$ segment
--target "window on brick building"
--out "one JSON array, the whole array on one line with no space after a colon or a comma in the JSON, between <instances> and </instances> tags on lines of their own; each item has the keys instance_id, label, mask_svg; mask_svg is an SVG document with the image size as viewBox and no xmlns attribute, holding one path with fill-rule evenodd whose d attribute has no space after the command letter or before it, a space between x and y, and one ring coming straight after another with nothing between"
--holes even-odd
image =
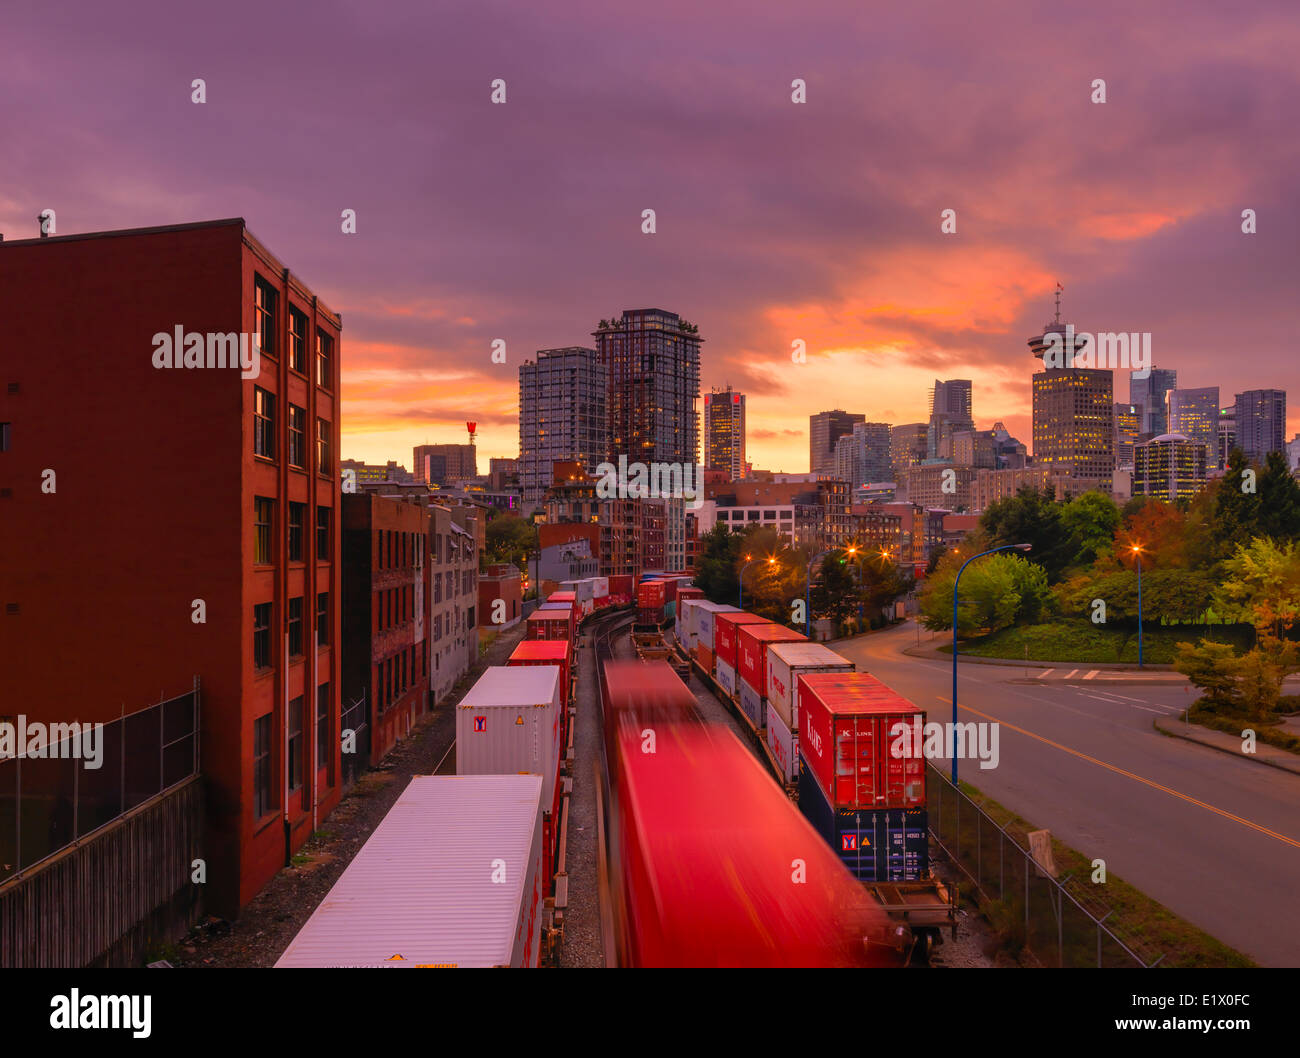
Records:
<instances>
[{"instance_id":1,"label":"window on brick building","mask_svg":"<svg viewBox=\"0 0 1300 1058\"><path fill-rule=\"evenodd\" d=\"M271 667L271 651L270 632L272 603L261 603L254 606L254 628L253 635L254 657L254 668L259 671Z\"/></svg>"},{"instance_id":2,"label":"window on brick building","mask_svg":"<svg viewBox=\"0 0 1300 1058\"><path fill-rule=\"evenodd\" d=\"M288 408L288 461L291 466L304 469L306 465L305 436L306 428L306 413L303 408L290 404Z\"/></svg>"},{"instance_id":3,"label":"window on brick building","mask_svg":"<svg viewBox=\"0 0 1300 1058\"><path fill-rule=\"evenodd\" d=\"M287 753L288 787L291 792L301 789L304 783L305 763L304 759L303 716L304 698L300 695L289 702Z\"/></svg>"},{"instance_id":4,"label":"window on brick building","mask_svg":"<svg viewBox=\"0 0 1300 1058\"><path fill-rule=\"evenodd\" d=\"M274 806L272 799L273 786L271 780L271 715L267 714L254 720L254 749L253 772L255 817L259 818L267 814Z\"/></svg>"},{"instance_id":5,"label":"window on brick building","mask_svg":"<svg viewBox=\"0 0 1300 1058\"><path fill-rule=\"evenodd\" d=\"M277 333L276 318L278 303L278 293L262 276L254 276L254 307L255 327L259 336L261 354L273 357L277 355Z\"/></svg>"},{"instance_id":6,"label":"window on brick building","mask_svg":"<svg viewBox=\"0 0 1300 1058\"><path fill-rule=\"evenodd\" d=\"M289 366L294 371L305 374L307 369L306 364L307 332L308 323L306 315L291 306L289 312Z\"/></svg>"},{"instance_id":7,"label":"window on brick building","mask_svg":"<svg viewBox=\"0 0 1300 1058\"><path fill-rule=\"evenodd\" d=\"M274 560L273 542L274 500L262 497L254 497L254 525L255 529L254 564L271 564Z\"/></svg>"},{"instance_id":8,"label":"window on brick building","mask_svg":"<svg viewBox=\"0 0 1300 1058\"><path fill-rule=\"evenodd\" d=\"M288 560L292 562L303 562L304 528L306 505L290 501L289 506L288 547Z\"/></svg>"},{"instance_id":9,"label":"window on brick building","mask_svg":"<svg viewBox=\"0 0 1300 1058\"><path fill-rule=\"evenodd\" d=\"M295 597L288 600L288 612L287 625L289 654L291 658L300 658L303 654L303 597Z\"/></svg>"},{"instance_id":10,"label":"window on brick building","mask_svg":"<svg viewBox=\"0 0 1300 1058\"><path fill-rule=\"evenodd\" d=\"M275 459L275 395L260 387L254 387L254 451L256 456L271 459Z\"/></svg>"}]
</instances>

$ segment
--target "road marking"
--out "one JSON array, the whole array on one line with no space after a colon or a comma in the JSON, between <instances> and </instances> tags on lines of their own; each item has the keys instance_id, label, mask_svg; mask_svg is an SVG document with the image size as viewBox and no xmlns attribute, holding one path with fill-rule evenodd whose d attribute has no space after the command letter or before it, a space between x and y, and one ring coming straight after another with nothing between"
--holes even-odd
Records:
<instances>
[{"instance_id":1,"label":"road marking","mask_svg":"<svg viewBox=\"0 0 1300 1058\"><path fill-rule=\"evenodd\" d=\"M1096 677L1100 670L1091 670L1082 678L1090 680Z\"/></svg>"},{"instance_id":2,"label":"road marking","mask_svg":"<svg viewBox=\"0 0 1300 1058\"><path fill-rule=\"evenodd\" d=\"M1063 679L1069 679L1074 677L1079 670L1075 669L1070 671Z\"/></svg>"},{"instance_id":3,"label":"road marking","mask_svg":"<svg viewBox=\"0 0 1300 1058\"><path fill-rule=\"evenodd\" d=\"M1079 693L1096 700L1100 700L1109 704L1119 704L1107 698L1081 691Z\"/></svg>"},{"instance_id":4,"label":"road marking","mask_svg":"<svg viewBox=\"0 0 1300 1058\"><path fill-rule=\"evenodd\" d=\"M1040 679L1044 679L1056 670L1052 668L1041 672L1038 678Z\"/></svg>"},{"instance_id":5,"label":"road marking","mask_svg":"<svg viewBox=\"0 0 1300 1058\"><path fill-rule=\"evenodd\" d=\"M1140 702L1144 700L1139 699L1129 698L1126 696L1117 694L1116 692L1103 692L1114 698L1121 699L1132 702Z\"/></svg>"},{"instance_id":6,"label":"road marking","mask_svg":"<svg viewBox=\"0 0 1300 1058\"><path fill-rule=\"evenodd\" d=\"M1107 762L1103 761L1037 734L959 703L959 708L1043 743L1080 759L1094 764L1216 814L1226 819L1243 825L1300 850L1300 841L1279 833L1263 826ZM940 696L935 696L941 701L951 704L950 700Z\"/></svg>"}]
</instances>

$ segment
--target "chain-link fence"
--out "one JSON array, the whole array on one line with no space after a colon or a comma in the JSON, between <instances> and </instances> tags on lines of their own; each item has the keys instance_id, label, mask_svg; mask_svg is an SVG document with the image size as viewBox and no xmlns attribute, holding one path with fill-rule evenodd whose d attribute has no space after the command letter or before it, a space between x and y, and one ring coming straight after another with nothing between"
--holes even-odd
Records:
<instances>
[{"instance_id":1,"label":"chain-link fence","mask_svg":"<svg viewBox=\"0 0 1300 1058\"><path fill-rule=\"evenodd\" d=\"M7 881L199 772L199 692L197 680L192 691L100 725L44 724L19 716L0 716L14 743L13 754L0 758L0 883Z\"/></svg>"},{"instance_id":2,"label":"chain-link fence","mask_svg":"<svg viewBox=\"0 0 1300 1058\"><path fill-rule=\"evenodd\" d=\"M932 837L979 890L987 917L1006 935L1012 946L1027 948L1041 964L1054 967L1148 967L1158 962L1108 919L1111 913L1096 901L1076 889L1069 878L1063 884L1043 872L1030 853L936 768L927 765L929 825Z\"/></svg>"}]
</instances>

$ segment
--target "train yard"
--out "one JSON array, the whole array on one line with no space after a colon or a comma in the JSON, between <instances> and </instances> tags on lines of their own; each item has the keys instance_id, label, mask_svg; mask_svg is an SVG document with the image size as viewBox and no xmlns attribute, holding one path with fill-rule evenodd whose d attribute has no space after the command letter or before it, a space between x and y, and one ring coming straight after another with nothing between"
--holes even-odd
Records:
<instances>
[{"instance_id":1,"label":"train yard","mask_svg":"<svg viewBox=\"0 0 1300 1058\"><path fill-rule=\"evenodd\" d=\"M276 965L512 966L893 966L922 962L941 935L957 936L954 894L929 870L923 762L889 760L884 731L921 713L878 681L795 631L705 600L682 576L658 575L635 586L606 577L568 584L527 617L524 635L505 665L487 669L456 707L456 742L436 774L411 783ZM409 842L422 884L392 888L374 884ZM475 779L477 796L466 798L449 772Z\"/></svg>"}]
</instances>

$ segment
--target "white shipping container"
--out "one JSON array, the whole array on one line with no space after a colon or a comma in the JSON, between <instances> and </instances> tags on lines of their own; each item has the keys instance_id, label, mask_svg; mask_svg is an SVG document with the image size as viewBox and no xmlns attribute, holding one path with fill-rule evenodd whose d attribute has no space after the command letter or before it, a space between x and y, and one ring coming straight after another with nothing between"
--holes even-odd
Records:
<instances>
[{"instance_id":1,"label":"white shipping container","mask_svg":"<svg viewBox=\"0 0 1300 1058\"><path fill-rule=\"evenodd\" d=\"M773 643L767 651L767 670L768 698L790 731L799 730L798 695L797 674L819 672L852 672L856 669L853 663L821 644L806 642Z\"/></svg>"},{"instance_id":2,"label":"white shipping container","mask_svg":"<svg viewBox=\"0 0 1300 1058\"><path fill-rule=\"evenodd\" d=\"M765 717L765 711L763 700L755 689L750 686L742 677L739 683L739 699L742 712L748 719L756 732L762 732Z\"/></svg>"},{"instance_id":3,"label":"white shipping container","mask_svg":"<svg viewBox=\"0 0 1300 1058\"><path fill-rule=\"evenodd\" d=\"M734 606L708 602L698 608L696 613L695 638L695 645L703 645L711 651L714 651L714 637L715 615L719 613L729 613L740 612L739 608Z\"/></svg>"},{"instance_id":4,"label":"white shipping container","mask_svg":"<svg viewBox=\"0 0 1300 1058\"><path fill-rule=\"evenodd\" d=\"M608 577L591 578L593 598L604 598L608 596L610 592L609 581Z\"/></svg>"},{"instance_id":5,"label":"white shipping container","mask_svg":"<svg viewBox=\"0 0 1300 1058\"><path fill-rule=\"evenodd\" d=\"M562 590L574 592L576 599L579 603L594 600L594 583L592 579L585 579L562 582Z\"/></svg>"},{"instance_id":6,"label":"white shipping container","mask_svg":"<svg viewBox=\"0 0 1300 1058\"><path fill-rule=\"evenodd\" d=\"M769 700L767 707L767 741L787 783L793 783L797 777L798 743L797 736L793 735Z\"/></svg>"},{"instance_id":7,"label":"white shipping container","mask_svg":"<svg viewBox=\"0 0 1300 1058\"><path fill-rule=\"evenodd\" d=\"M415 776L276 963L279 967L372 967L377 968L537 966L539 960L542 911L542 780L538 775L501 776Z\"/></svg>"},{"instance_id":8,"label":"white shipping container","mask_svg":"<svg viewBox=\"0 0 1300 1058\"><path fill-rule=\"evenodd\" d=\"M697 598L679 599L675 617L675 633L677 639L688 651L694 647L694 629L696 621L696 615L700 606L708 604L706 600Z\"/></svg>"},{"instance_id":9,"label":"white shipping container","mask_svg":"<svg viewBox=\"0 0 1300 1058\"><path fill-rule=\"evenodd\" d=\"M733 667L720 660L715 660L715 679L730 698L734 700L736 680L735 672Z\"/></svg>"},{"instance_id":10,"label":"white shipping container","mask_svg":"<svg viewBox=\"0 0 1300 1058\"><path fill-rule=\"evenodd\" d=\"M488 667L461 702L456 713L457 775L478 775L524 773L540 775L543 780L543 810L552 812L560 757L560 710L561 706L560 669L556 666Z\"/></svg>"}]
</instances>

